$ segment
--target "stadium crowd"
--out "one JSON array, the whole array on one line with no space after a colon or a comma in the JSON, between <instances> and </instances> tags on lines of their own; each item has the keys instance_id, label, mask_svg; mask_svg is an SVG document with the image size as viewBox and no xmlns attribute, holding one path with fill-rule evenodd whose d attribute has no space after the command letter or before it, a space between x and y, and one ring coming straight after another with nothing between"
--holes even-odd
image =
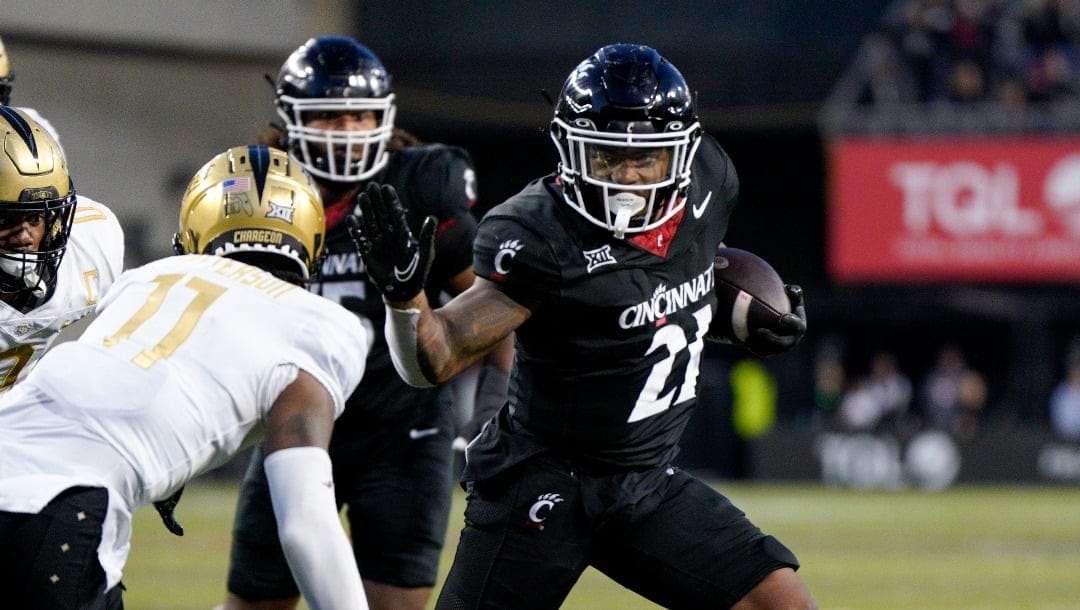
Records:
<instances>
[{"instance_id":1,"label":"stadium crowd","mask_svg":"<svg viewBox=\"0 0 1080 610\"><path fill-rule=\"evenodd\" d=\"M848 125L873 130L909 131L939 128L991 130L1046 130L1079 123L1080 116L1075 103L1080 92L1080 3L1076 0L898 0L886 11L878 30L865 36L853 62L833 90L826 106L827 125L848 118Z\"/></svg>"}]
</instances>

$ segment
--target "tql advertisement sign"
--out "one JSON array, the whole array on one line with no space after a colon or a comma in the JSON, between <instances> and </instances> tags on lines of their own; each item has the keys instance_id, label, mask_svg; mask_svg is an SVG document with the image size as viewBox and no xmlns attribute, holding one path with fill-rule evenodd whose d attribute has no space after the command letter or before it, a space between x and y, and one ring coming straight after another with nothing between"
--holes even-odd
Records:
<instances>
[{"instance_id":1,"label":"tql advertisement sign","mask_svg":"<svg viewBox=\"0 0 1080 610\"><path fill-rule=\"evenodd\" d=\"M840 283L870 282L889 283L944 282L1022 282L1055 283L1080 281L1080 136L1063 137L895 138L843 138L828 143L829 206L827 263L831 276Z\"/></svg>"}]
</instances>

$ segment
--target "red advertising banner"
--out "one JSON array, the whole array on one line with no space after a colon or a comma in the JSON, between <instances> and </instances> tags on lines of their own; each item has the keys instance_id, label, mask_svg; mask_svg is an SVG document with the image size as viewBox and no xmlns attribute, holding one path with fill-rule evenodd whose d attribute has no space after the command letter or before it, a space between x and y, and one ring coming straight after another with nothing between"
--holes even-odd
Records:
<instances>
[{"instance_id":1,"label":"red advertising banner","mask_svg":"<svg viewBox=\"0 0 1080 610\"><path fill-rule=\"evenodd\" d=\"M1022 282L1045 283L1080 282L1080 136L1063 137L897 138L841 138L828 143L829 198L827 263L831 276L838 282L918 283L923 282Z\"/></svg>"}]
</instances>

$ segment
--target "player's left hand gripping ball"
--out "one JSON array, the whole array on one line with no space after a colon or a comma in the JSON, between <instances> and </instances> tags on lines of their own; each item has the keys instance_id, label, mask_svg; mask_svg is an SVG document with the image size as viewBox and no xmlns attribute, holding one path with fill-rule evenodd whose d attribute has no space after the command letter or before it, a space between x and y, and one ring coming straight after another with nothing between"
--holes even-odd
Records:
<instances>
[{"instance_id":1,"label":"player's left hand gripping ball","mask_svg":"<svg viewBox=\"0 0 1080 610\"><path fill-rule=\"evenodd\" d=\"M432 215L426 218L420 230L419 239L414 237L408 226L404 209L393 186L370 182L357 197L359 215L348 217L349 231L359 254L363 259L368 276L388 301L407 301L419 294L423 289L433 256L436 220Z\"/></svg>"},{"instance_id":2,"label":"player's left hand gripping ball","mask_svg":"<svg viewBox=\"0 0 1080 610\"><path fill-rule=\"evenodd\" d=\"M807 329L807 318L804 305L803 292L800 286L793 284L787 284L785 290L791 303L791 313L785 314L780 318L774 329L760 328L753 330L747 342L747 347L758 356L769 356L787 351L796 346L805 334Z\"/></svg>"}]
</instances>

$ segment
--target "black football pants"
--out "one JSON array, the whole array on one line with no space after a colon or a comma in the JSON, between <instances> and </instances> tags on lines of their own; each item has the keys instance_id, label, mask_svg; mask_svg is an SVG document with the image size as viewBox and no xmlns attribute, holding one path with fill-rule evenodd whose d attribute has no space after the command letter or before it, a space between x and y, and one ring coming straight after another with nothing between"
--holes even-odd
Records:
<instances>
[{"instance_id":1,"label":"black football pants","mask_svg":"<svg viewBox=\"0 0 1080 610\"><path fill-rule=\"evenodd\" d=\"M73 487L61 493L36 515L0 511L0 589L6 597L3 607L24 610L122 610L122 585L105 592L105 575L97 556L108 500L107 490L97 487Z\"/></svg>"}]
</instances>

